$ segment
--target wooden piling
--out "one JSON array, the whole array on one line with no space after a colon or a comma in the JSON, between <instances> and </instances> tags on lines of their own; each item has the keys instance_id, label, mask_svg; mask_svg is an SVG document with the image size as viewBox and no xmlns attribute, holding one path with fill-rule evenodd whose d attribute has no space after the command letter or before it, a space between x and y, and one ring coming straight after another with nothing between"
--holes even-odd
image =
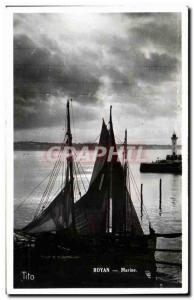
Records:
<instances>
[{"instance_id":1,"label":"wooden piling","mask_svg":"<svg viewBox=\"0 0 194 300\"><path fill-rule=\"evenodd\" d=\"M141 220L143 216L143 184L141 184Z\"/></svg>"},{"instance_id":2,"label":"wooden piling","mask_svg":"<svg viewBox=\"0 0 194 300\"><path fill-rule=\"evenodd\" d=\"M162 200L162 179L160 179L159 186L159 208L161 212Z\"/></svg>"}]
</instances>

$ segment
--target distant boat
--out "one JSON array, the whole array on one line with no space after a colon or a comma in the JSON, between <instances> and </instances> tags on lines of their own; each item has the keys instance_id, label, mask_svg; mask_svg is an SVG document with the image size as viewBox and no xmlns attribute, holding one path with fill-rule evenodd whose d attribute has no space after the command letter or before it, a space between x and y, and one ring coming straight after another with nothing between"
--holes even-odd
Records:
<instances>
[{"instance_id":1,"label":"distant boat","mask_svg":"<svg viewBox=\"0 0 194 300\"><path fill-rule=\"evenodd\" d=\"M177 153L177 141L178 137L177 137L175 132L174 132L171 138L172 142L172 155L168 155L167 154L166 159L159 160L159 159L154 162L148 163L150 162L145 162L140 164L140 172L149 173L165 173L182 174L182 155L178 154Z\"/></svg>"}]
</instances>

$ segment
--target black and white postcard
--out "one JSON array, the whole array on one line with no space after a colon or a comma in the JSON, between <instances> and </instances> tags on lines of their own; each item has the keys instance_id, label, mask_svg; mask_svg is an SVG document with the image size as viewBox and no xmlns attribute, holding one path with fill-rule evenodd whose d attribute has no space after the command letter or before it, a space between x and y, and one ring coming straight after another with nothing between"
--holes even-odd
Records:
<instances>
[{"instance_id":1,"label":"black and white postcard","mask_svg":"<svg viewBox=\"0 0 194 300\"><path fill-rule=\"evenodd\" d=\"M10 78L7 84L7 159L7 289L9 294L161 294L188 294L188 92L188 9L184 8L171 10L167 7L155 10L151 8L109 7L66 6L34 7L6 7L7 49L7 68Z\"/></svg>"}]
</instances>

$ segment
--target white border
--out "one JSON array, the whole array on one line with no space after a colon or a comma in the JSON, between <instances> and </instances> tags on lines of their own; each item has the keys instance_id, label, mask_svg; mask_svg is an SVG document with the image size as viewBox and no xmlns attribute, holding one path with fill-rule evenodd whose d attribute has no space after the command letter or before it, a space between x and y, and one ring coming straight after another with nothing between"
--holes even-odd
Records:
<instances>
[{"instance_id":1,"label":"white border","mask_svg":"<svg viewBox=\"0 0 194 300\"><path fill-rule=\"evenodd\" d=\"M187 129L188 121L188 9L185 7L174 7L166 6L166 7L143 5L140 6L133 4L129 6L96 6L74 7L70 6L66 7L14 7L4 8L3 15L4 19L3 23L6 29L4 32L4 42L6 45L4 55L6 58L4 62L5 78L5 85L6 109L7 130L6 132L7 140L6 144L7 148L6 167L7 172L6 177L7 186L6 187L6 233L7 255L6 259L7 279L7 292L9 295L24 294L26 295L31 294L41 295L52 294L102 294L116 294L120 295L125 294L188 294L188 127ZM73 289L69 288L53 289L14 289L13 286L13 113L13 25L13 13L16 12L50 12L54 13L61 12L77 12L81 13L104 12L178 12L182 13L182 145L183 164L182 185L182 231L183 235L182 256L183 260L182 273L182 288L79 288ZM41 1L41 5L62 5L61 1L48 1ZM34 0L32 5L40 5L40 1ZM6 1L6 5L14 5L14 1ZM72 5L72 2L66 1L66 5ZM24 0L20 5L27 5Z\"/></svg>"}]
</instances>

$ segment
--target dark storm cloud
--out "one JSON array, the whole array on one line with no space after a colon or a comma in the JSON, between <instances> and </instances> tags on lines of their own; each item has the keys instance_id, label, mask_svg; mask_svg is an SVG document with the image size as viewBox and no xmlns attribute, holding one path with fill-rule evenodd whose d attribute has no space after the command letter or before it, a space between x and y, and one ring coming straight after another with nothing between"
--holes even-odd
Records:
<instances>
[{"instance_id":1,"label":"dark storm cloud","mask_svg":"<svg viewBox=\"0 0 194 300\"><path fill-rule=\"evenodd\" d=\"M66 62L65 55L62 59L60 51L52 54L46 42L44 47L39 47L29 38L25 35L17 35L14 40L14 87L15 109L14 113L15 119L14 123L16 128L25 128L51 126L58 124L64 117L64 112L59 110L57 118L50 113L49 102L50 96L56 96L56 101L55 114L58 109L57 98L66 96L76 98L77 101L82 102L96 101L95 94L99 86L99 79L88 70L88 66L71 60Z\"/></svg>"},{"instance_id":2,"label":"dark storm cloud","mask_svg":"<svg viewBox=\"0 0 194 300\"><path fill-rule=\"evenodd\" d=\"M176 32L178 28L177 24L174 26L167 24L158 24L154 22L150 22L141 27L137 27L133 28L133 32L135 40L140 40L142 44L149 46L150 45L156 45L162 50L166 49L170 52L174 54L176 54L180 52L181 48L181 40L180 31Z\"/></svg>"},{"instance_id":3,"label":"dark storm cloud","mask_svg":"<svg viewBox=\"0 0 194 300\"><path fill-rule=\"evenodd\" d=\"M77 126L84 129L83 120L93 120L110 104L126 106L125 113L133 112L133 117L146 119L164 116L168 117L175 112L178 99L177 92L180 88L181 51L180 14L162 14L158 13L140 14L111 14L84 16L72 16L60 14L15 14L14 21L14 108L15 117L14 122L16 129L34 128L60 126L64 121L64 108L67 98L73 98L76 109ZM118 108L115 113L118 120L122 112Z\"/></svg>"},{"instance_id":4,"label":"dark storm cloud","mask_svg":"<svg viewBox=\"0 0 194 300\"><path fill-rule=\"evenodd\" d=\"M137 63L136 67L136 71L137 77L138 77L146 81L149 81L153 83L156 81L166 81L170 79L172 74L176 71L177 71L178 64L178 60L174 57L172 57L166 54L163 54L151 53L149 58L141 57L143 59Z\"/></svg>"},{"instance_id":5,"label":"dark storm cloud","mask_svg":"<svg viewBox=\"0 0 194 300\"><path fill-rule=\"evenodd\" d=\"M151 52L147 58L144 53L138 49L136 49L133 47L130 49L126 48L122 48L113 46L111 49L112 51L118 59L118 63L111 67L109 65L107 72L111 78L115 80L115 82L121 81L130 84L129 80L129 75L134 75L130 77L133 82L130 83L134 84L136 80L141 79L145 81L159 81L157 80L163 81L167 81L171 79L171 75L180 67L180 63L178 59L166 53L161 54L156 52ZM118 65L122 67L123 71L118 71Z\"/></svg>"},{"instance_id":6,"label":"dark storm cloud","mask_svg":"<svg viewBox=\"0 0 194 300\"><path fill-rule=\"evenodd\" d=\"M15 127L18 129L29 128L27 129L33 128L50 127L54 127L58 125L64 127L66 123L66 102L61 99L56 102L56 98L51 98L47 99L47 101L36 98L36 102L32 101L32 100L28 102L28 105L20 100L18 100L17 105L17 110L15 109L14 115ZM78 119L81 124L84 120L91 121L94 119L96 114L94 109L92 107L87 110L83 113L83 108L79 105L74 107L74 113Z\"/></svg>"},{"instance_id":7,"label":"dark storm cloud","mask_svg":"<svg viewBox=\"0 0 194 300\"><path fill-rule=\"evenodd\" d=\"M62 95L67 94L73 97L79 92L80 95L87 95L90 91L90 94L95 92L98 88L99 83L98 78L88 73L87 66L82 65L81 69L79 64L76 65L74 61L66 62L65 57L60 57L60 53L52 53L45 43L45 47L40 48L30 40L26 35L16 35L14 42L14 62L15 94L16 100L21 97L27 100L30 98L42 97L42 99L47 98L48 95Z\"/></svg>"}]
</instances>

